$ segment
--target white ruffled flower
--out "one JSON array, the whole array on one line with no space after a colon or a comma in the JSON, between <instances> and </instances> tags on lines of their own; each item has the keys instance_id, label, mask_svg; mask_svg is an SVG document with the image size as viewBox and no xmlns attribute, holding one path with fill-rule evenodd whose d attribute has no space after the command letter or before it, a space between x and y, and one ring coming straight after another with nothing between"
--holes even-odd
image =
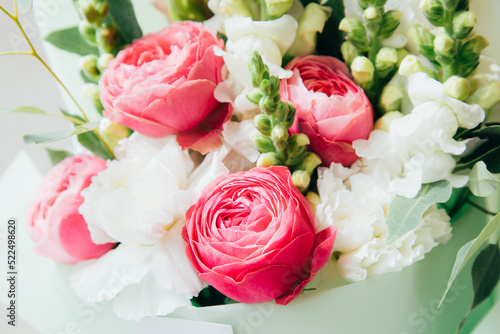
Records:
<instances>
[{"instance_id":1,"label":"white ruffled flower","mask_svg":"<svg viewBox=\"0 0 500 334\"><path fill-rule=\"evenodd\" d=\"M229 173L221 161L224 157L223 153L215 152L206 156L201 165L195 166L187 151L183 151L173 136L157 139L135 134L121 142L115 150L116 160L108 162L108 168L94 177L90 186L81 193L85 200L79 211L86 219L93 241L97 243L119 242L119 246L98 259L84 262L76 266L71 284L79 296L91 303L113 300L113 307L118 316L125 319L138 319L144 316L154 316L167 314L181 306L190 305L190 299L207 285L200 280L185 253L186 244L181 236L186 212L191 205L195 203L204 187L217 177Z\"/></svg>"}]
</instances>

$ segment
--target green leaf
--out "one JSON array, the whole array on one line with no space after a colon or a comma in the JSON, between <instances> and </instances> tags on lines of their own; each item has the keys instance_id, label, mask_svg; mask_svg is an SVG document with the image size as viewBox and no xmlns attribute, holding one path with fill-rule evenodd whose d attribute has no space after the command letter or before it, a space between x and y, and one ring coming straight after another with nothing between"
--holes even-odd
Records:
<instances>
[{"instance_id":1,"label":"green leaf","mask_svg":"<svg viewBox=\"0 0 500 334\"><path fill-rule=\"evenodd\" d=\"M30 12L32 8L32 5L33 1L31 0L17 0L18 15L21 14L21 15L26 14Z\"/></svg>"},{"instance_id":2,"label":"green leaf","mask_svg":"<svg viewBox=\"0 0 500 334\"><path fill-rule=\"evenodd\" d=\"M484 249L480 253L475 260L472 267L472 274L474 293L472 308L473 309L484 301L489 296L496 286L500 278L500 254L498 245L494 244L490 244Z\"/></svg>"},{"instance_id":3,"label":"green leaf","mask_svg":"<svg viewBox=\"0 0 500 334\"><path fill-rule=\"evenodd\" d=\"M458 251L454 265L449 279L447 285L447 287L441 299L440 303L438 307L442 304L453 282L464 267L478 249L500 228L500 214L497 214L483 229L477 237L466 244Z\"/></svg>"},{"instance_id":4,"label":"green leaf","mask_svg":"<svg viewBox=\"0 0 500 334\"><path fill-rule=\"evenodd\" d=\"M49 115L46 112L38 108L30 106L22 106L12 109L8 109L4 108L0 109L0 112L9 113L23 113L38 114Z\"/></svg>"},{"instance_id":5,"label":"green leaf","mask_svg":"<svg viewBox=\"0 0 500 334\"><path fill-rule=\"evenodd\" d=\"M432 204L445 202L450 198L452 191L452 185L447 181L441 181L423 185L421 189L415 198L410 199L400 196L398 196L392 200L389 209L387 221L389 235L387 243L391 243L417 226L421 220L424 213Z\"/></svg>"},{"instance_id":6,"label":"green leaf","mask_svg":"<svg viewBox=\"0 0 500 334\"><path fill-rule=\"evenodd\" d=\"M134 40L142 36L142 32L136 18L134 9L131 0L108 0L109 6L109 10L108 15L111 19L117 26L125 43L125 44L129 44Z\"/></svg>"},{"instance_id":7,"label":"green leaf","mask_svg":"<svg viewBox=\"0 0 500 334\"><path fill-rule=\"evenodd\" d=\"M472 167L479 161L484 161L489 171L493 173L500 173L500 125L496 124L493 124L477 130L468 131L461 136L462 139L477 137L487 141L477 148L470 154L460 160L455 169L457 171Z\"/></svg>"},{"instance_id":8,"label":"green leaf","mask_svg":"<svg viewBox=\"0 0 500 334\"><path fill-rule=\"evenodd\" d=\"M99 55L99 51L95 48L86 43L82 38L79 32L78 27L73 27L65 29L56 31L49 34L45 39L50 43L56 47L63 50L83 56L91 54Z\"/></svg>"},{"instance_id":9,"label":"green leaf","mask_svg":"<svg viewBox=\"0 0 500 334\"><path fill-rule=\"evenodd\" d=\"M484 197L488 196L496 190L498 186L499 182L488 170L485 163L482 161L478 161L474 166L471 171L469 178L469 183L468 185L472 193L476 196L480 197Z\"/></svg>"},{"instance_id":10,"label":"green leaf","mask_svg":"<svg viewBox=\"0 0 500 334\"><path fill-rule=\"evenodd\" d=\"M79 143L90 151L97 156L103 159L114 159L112 157L94 132L87 132L77 136Z\"/></svg>"},{"instance_id":11,"label":"green leaf","mask_svg":"<svg viewBox=\"0 0 500 334\"><path fill-rule=\"evenodd\" d=\"M83 125L80 125L68 130L45 134L35 135L24 135L24 142L28 144L33 143L39 144L42 143L48 143L57 141L71 136L80 134L88 132L93 130L99 126L99 122L90 122L92 123L87 123Z\"/></svg>"},{"instance_id":12,"label":"green leaf","mask_svg":"<svg viewBox=\"0 0 500 334\"><path fill-rule=\"evenodd\" d=\"M46 150L53 165L55 165L59 163L59 162L72 155L72 154L66 151L62 150L54 150L47 148L46 149Z\"/></svg>"}]
</instances>

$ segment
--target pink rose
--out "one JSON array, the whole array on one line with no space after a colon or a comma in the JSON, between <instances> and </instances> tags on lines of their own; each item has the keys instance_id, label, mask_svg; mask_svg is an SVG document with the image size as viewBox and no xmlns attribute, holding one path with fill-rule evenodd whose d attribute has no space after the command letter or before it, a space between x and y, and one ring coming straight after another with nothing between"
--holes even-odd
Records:
<instances>
[{"instance_id":1,"label":"pink rose","mask_svg":"<svg viewBox=\"0 0 500 334\"><path fill-rule=\"evenodd\" d=\"M40 255L46 256L63 263L73 263L102 256L114 246L112 243L97 245L92 242L87 225L83 217L79 214L78 209L83 202L80 192L91 184L91 177L106 168L106 161L97 157L84 154L78 156L68 157L52 168L47 175L28 206L28 232L36 244L35 249Z\"/></svg>"},{"instance_id":2,"label":"pink rose","mask_svg":"<svg viewBox=\"0 0 500 334\"><path fill-rule=\"evenodd\" d=\"M328 166L333 162L340 163L347 167L355 162L358 158L351 144L355 139L367 139L373 127L373 112L370 102L362 89L353 81L346 65L336 58L325 56L307 56L293 59L285 68L293 71L293 75L290 79L282 80L280 92L283 99L292 102L296 109L296 117L293 125L290 130L291 134L302 132L310 138L310 149L321 157L323 165Z\"/></svg>"},{"instance_id":3,"label":"pink rose","mask_svg":"<svg viewBox=\"0 0 500 334\"><path fill-rule=\"evenodd\" d=\"M156 33L142 37L120 52L104 72L99 83L100 89L100 97L104 107L104 116L114 122L122 124L145 135L153 137L161 137L176 133L178 142L184 148L192 148L204 154L221 146L220 131L232 112L229 103L218 103L214 96L214 89L222 79L221 69L223 65L223 59L214 55L214 47L224 48L223 41L217 38L215 31L205 27L200 23L185 21L173 24Z\"/></svg>"},{"instance_id":4,"label":"pink rose","mask_svg":"<svg viewBox=\"0 0 500 334\"><path fill-rule=\"evenodd\" d=\"M186 250L189 259L202 278L219 291L231 299L246 303L266 302L275 299L277 304L285 305L295 298L328 260L332 250L336 232L333 226L316 233L312 211L306 199L292 183L290 172L284 167L272 167L270 168L254 168L248 171L222 176L205 188L198 202L189 209L186 215L186 225L183 231L184 238L188 244Z\"/></svg>"}]
</instances>

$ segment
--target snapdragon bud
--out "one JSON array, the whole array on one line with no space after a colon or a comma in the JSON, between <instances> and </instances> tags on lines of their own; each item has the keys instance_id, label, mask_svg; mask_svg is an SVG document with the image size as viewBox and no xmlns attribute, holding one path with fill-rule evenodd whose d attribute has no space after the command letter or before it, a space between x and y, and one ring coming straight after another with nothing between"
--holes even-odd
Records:
<instances>
[{"instance_id":1,"label":"snapdragon bud","mask_svg":"<svg viewBox=\"0 0 500 334\"><path fill-rule=\"evenodd\" d=\"M410 53L404 48L399 48L398 50L397 48L398 56L398 64L397 62L398 69L403 59Z\"/></svg>"},{"instance_id":2,"label":"snapdragon bud","mask_svg":"<svg viewBox=\"0 0 500 334\"><path fill-rule=\"evenodd\" d=\"M272 115L270 114L274 113L275 107L275 103L273 99L271 97L267 96L263 96L260 100L259 102L259 106L262 111L267 115Z\"/></svg>"},{"instance_id":3,"label":"snapdragon bud","mask_svg":"<svg viewBox=\"0 0 500 334\"><path fill-rule=\"evenodd\" d=\"M265 4L268 12L271 16L278 18L285 14L291 7L293 3L293 0L265 0Z\"/></svg>"},{"instance_id":4,"label":"snapdragon bud","mask_svg":"<svg viewBox=\"0 0 500 334\"><path fill-rule=\"evenodd\" d=\"M272 152L262 153L258 158L257 163L256 162L257 167L269 167L278 165L282 164L276 153Z\"/></svg>"},{"instance_id":5,"label":"snapdragon bud","mask_svg":"<svg viewBox=\"0 0 500 334\"><path fill-rule=\"evenodd\" d=\"M410 54L404 58L399 67L398 73L404 76L409 77L413 74L419 72L424 72L428 74L431 78L437 79L437 76L435 72L425 67L421 61L414 55Z\"/></svg>"},{"instance_id":6,"label":"snapdragon bud","mask_svg":"<svg viewBox=\"0 0 500 334\"><path fill-rule=\"evenodd\" d=\"M291 177L292 179L293 184L296 186L299 191L304 192L306 191L309 186L311 179L311 178L310 174L303 170L298 170L294 172L293 172Z\"/></svg>"},{"instance_id":7,"label":"snapdragon bud","mask_svg":"<svg viewBox=\"0 0 500 334\"><path fill-rule=\"evenodd\" d=\"M108 24L104 24L97 28L96 34L96 38L98 47L101 53L112 53L112 54L116 53L119 45L120 37L117 27L114 25Z\"/></svg>"},{"instance_id":8,"label":"snapdragon bud","mask_svg":"<svg viewBox=\"0 0 500 334\"><path fill-rule=\"evenodd\" d=\"M458 57L458 62L460 66L459 71L459 75L463 77L468 77L475 69L478 66L481 53L482 50L488 46L488 41L482 36L475 36L464 43L461 48Z\"/></svg>"},{"instance_id":9,"label":"snapdragon bud","mask_svg":"<svg viewBox=\"0 0 500 334\"><path fill-rule=\"evenodd\" d=\"M443 26L444 22L445 10L443 3L439 0L421 0L419 6L423 11L426 17L433 25L438 27Z\"/></svg>"},{"instance_id":10,"label":"snapdragon bud","mask_svg":"<svg viewBox=\"0 0 500 334\"><path fill-rule=\"evenodd\" d=\"M279 95L280 85L280 80L278 76L271 76L269 79L271 86L270 96L275 96Z\"/></svg>"},{"instance_id":11,"label":"snapdragon bud","mask_svg":"<svg viewBox=\"0 0 500 334\"><path fill-rule=\"evenodd\" d=\"M350 41L346 41L342 43L341 48L341 52L344 60L348 67L351 65L353 60L358 56L361 56L361 53Z\"/></svg>"},{"instance_id":12,"label":"snapdragon bud","mask_svg":"<svg viewBox=\"0 0 500 334\"><path fill-rule=\"evenodd\" d=\"M468 38L477 23L477 19L476 15L472 12L468 11L463 11L455 14L453 21L453 33L454 37L461 40Z\"/></svg>"},{"instance_id":13,"label":"snapdragon bud","mask_svg":"<svg viewBox=\"0 0 500 334\"><path fill-rule=\"evenodd\" d=\"M471 86L470 82L466 79L458 76L452 76L445 81L443 85L444 89L444 93L450 96L459 100L464 101L469 95L471 90Z\"/></svg>"},{"instance_id":14,"label":"snapdragon bud","mask_svg":"<svg viewBox=\"0 0 500 334\"><path fill-rule=\"evenodd\" d=\"M436 54L436 59L440 64L444 65L448 65L452 63L455 59L454 58L457 52L456 41L446 33L444 32L437 35L434 40L434 50Z\"/></svg>"},{"instance_id":15,"label":"snapdragon bud","mask_svg":"<svg viewBox=\"0 0 500 334\"><path fill-rule=\"evenodd\" d=\"M306 153L307 147L310 143L308 136L304 134L293 134L290 138L288 142L287 149L288 158L287 165L295 165L302 162L304 157Z\"/></svg>"},{"instance_id":16,"label":"snapdragon bud","mask_svg":"<svg viewBox=\"0 0 500 334\"><path fill-rule=\"evenodd\" d=\"M374 130L389 131L389 128L393 120L400 118L404 116L401 112L397 111L390 111L385 114L375 122L374 126Z\"/></svg>"},{"instance_id":17,"label":"snapdragon bud","mask_svg":"<svg viewBox=\"0 0 500 334\"><path fill-rule=\"evenodd\" d=\"M265 135L269 136L271 132L272 127L270 118L267 116L263 114L259 114L254 117L254 122L255 126L259 132Z\"/></svg>"},{"instance_id":18,"label":"snapdragon bud","mask_svg":"<svg viewBox=\"0 0 500 334\"><path fill-rule=\"evenodd\" d=\"M355 18L343 18L339 25L339 30L344 31L347 35L348 39L361 51L367 51L370 49L367 37L365 28L360 20Z\"/></svg>"},{"instance_id":19,"label":"snapdragon bud","mask_svg":"<svg viewBox=\"0 0 500 334\"><path fill-rule=\"evenodd\" d=\"M289 137L289 133L287 128L286 128L281 124L275 125L271 132L271 138L274 145L278 150L282 151L286 149L287 143Z\"/></svg>"},{"instance_id":20,"label":"snapdragon bud","mask_svg":"<svg viewBox=\"0 0 500 334\"><path fill-rule=\"evenodd\" d=\"M261 99L264 95L259 91L257 90L255 90L246 95L246 96L249 101L254 104L259 105L259 103Z\"/></svg>"},{"instance_id":21,"label":"snapdragon bud","mask_svg":"<svg viewBox=\"0 0 500 334\"><path fill-rule=\"evenodd\" d=\"M114 57L112 54L108 53L103 53L98 59L97 63L97 67L100 72L102 73L107 67L109 63Z\"/></svg>"},{"instance_id":22,"label":"snapdragon bud","mask_svg":"<svg viewBox=\"0 0 500 334\"><path fill-rule=\"evenodd\" d=\"M255 146L260 153L273 152L274 152L274 147L273 142L269 136L265 136L260 133L260 132L256 131L252 132L250 136Z\"/></svg>"},{"instance_id":23,"label":"snapdragon bud","mask_svg":"<svg viewBox=\"0 0 500 334\"><path fill-rule=\"evenodd\" d=\"M245 1L243 0L221 0L218 8L222 15L229 17L237 15L247 17L252 17L252 14ZM183 17L179 20L185 20ZM203 21L204 19L199 20Z\"/></svg>"},{"instance_id":24,"label":"snapdragon bud","mask_svg":"<svg viewBox=\"0 0 500 334\"><path fill-rule=\"evenodd\" d=\"M294 121L295 117L296 109L291 102L286 102L288 108L288 112L286 115L285 119L283 120L283 124L286 128L290 128L292 125Z\"/></svg>"},{"instance_id":25,"label":"snapdragon bud","mask_svg":"<svg viewBox=\"0 0 500 334\"><path fill-rule=\"evenodd\" d=\"M79 67L85 75L86 76L91 80L96 82L99 80L100 76L100 72L97 67L98 58L94 55L89 55L82 57L79 62Z\"/></svg>"},{"instance_id":26,"label":"snapdragon bud","mask_svg":"<svg viewBox=\"0 0 500 334\"><path fill-rule=\"evenodd\" d=\"M88 22L93 24L100 25L107 16L109 7L109 3L104 0L78 0L76 4L80 11Z\"/></svg>"},{"instance_id":27,"label":"snapdragon bud","mask_svg":"<svg viewBox=\"0 0 500 334\"><path fill-rule=\"evenodd\" d=\"M399 60L398 53L396 49L387 47L382 47L376 56L375 67L381 77L386 77L391 71L395 69L395 67Z\"/></svg>"},{"instance_id":28,"label":"snapdragon bud","mask_svg":"<svg viewBox=\"0 0 500 334\"><path fill-rule=\"evenodd\" d=\"M363 56L357 56L353 61L351 65L351 72L356 82L361 86L369 86L373 81L375 68L372 62L367 58Z\"/></svg>"},{"instance_id":29,"label":"snapdragon bud","mask_svg":"<svg viewBox=\"0 0 500 334\"><path fill-rule=\"evenodd\" d=\"M81 36L88 44L92 46L97 47L96 36L96 30L93 24L92 24L85 20L82 20L79 24L78 28Z\"/></svg>"},{"instance_id":30,"label":"snapdragon bud","mask_svg":"<svg viewBox=\"0 0 500 334\"><path fill-rule=\"evenodd\" d=\"M269 75L267 67L264 63L260 55L257 51L253 51L248 62L248 68L250 73L252 86L255 88L259 87L263 79L268 79Z\"/></svg>"},{"instance_id":31,"label":"snapdragon bud","mask_svg":"<svg viewBox=\"0 0 500 334\"><path fill-rule=\"evenodd\" d=\"M269 79L263 79L260 84L259 87L260 91L265 95L270 96L271 94L272 87L271 86L271 81L270 83Z\"/></svg>"},{"instance_id":32,"label":"snapdragon bud","mask_svg":"<svg viewBox=\"0 0 500 334\"><path fill-rule=\"evenodd\" d=\"M402 102L404 95L403 90L400 85L394 84L389 84L384 87L379 102L379 106L385 113L393 111L400 110Z\"/></svg>"},{"instance_id":33,"label":"snapdragon bud","mask_svg":"<svg viewBox=\"0 0 500 334\"><path fill-rule=\"evenodd\" d=\"M383 7L386 4L387 0L373 0L374 5L379 7Z\"/></svg>"},{"instance_id":34,"label":"snapdragon bud","mask_svg":"<svg viewBox=\"0 0 500 334\"><path fill-rule=\"evenodd\" d=\"M488 84L480 88L473 93L466 101L467 103L472 104L476 103L480 105L484 110L489 110L496 106L500 101L500 82L496 81L493 81Z\"/></svg>"},{"instance_id":35,"label":"snapdragon bud","mask_svg":"<svg viewBox=\"0 0 500 334\"><path fill-rule=\"evenodd\" d=\"M449 10L455 10L456 6L457 7L459 0L443 0L443 3L445 7Z\"/></svg>"},{"instance_id":36,"label":"snapdragon bud","mask_svg":"<svg viewBox=\"0 0 500 334\"><path fill-rule=\"evenodd\" d=\"M371 5L372 5L373 0L358 0L358 5L363 9L365 9Z\"/></svg>"},{"instance_id":37,"label":"snapdragon bud","mask_svg":"<svg viewBox=\"0 0 500 334\"><path fill-rule=\"evenodd\" d=\"M400 11L396 10L390 10L386 12L385 12L383 16L381 29L380 32L380 37L383 39L389 38L397 28L399 26L401 17L402 17L402 13Z\"/></svg>"},{"instance_id":38,"label":"snapdragon bud","mask_svg":"<svg viewBox=\"0 0 500 334\"><path fill-rule=\"evenodd\" d=\"M307 152L301 164L296 167L296 169L304 170L305 171L311 175L316 168L316 167L320 165L322 161L320 157L316 154L311 152Z\"/></svg>"},{"instance_id":39,"label":"snapdragon bud","mask_svg":"<svg viewBox=\"0 0 500 334\"><path fill-rule=\"evenodd\" d=\"M363 14L363 18L369 31L374 32L378 32L380 29L382 21L383 16L381 11L378 7L372 6L371 6L364 10Z\"/></svg>"},{"instance_id":40,"label":"snapdragon bud","mask_svg":"<svg viewBox=\"0 0 500 334\"><path fill-rule=\"evenodd\" d=\"M435 36L426 28L421 25L415 24L410 27L408 31L408 36L415 44L420 45L433 45L434 43Z\"/></svg>"}]
</instances>

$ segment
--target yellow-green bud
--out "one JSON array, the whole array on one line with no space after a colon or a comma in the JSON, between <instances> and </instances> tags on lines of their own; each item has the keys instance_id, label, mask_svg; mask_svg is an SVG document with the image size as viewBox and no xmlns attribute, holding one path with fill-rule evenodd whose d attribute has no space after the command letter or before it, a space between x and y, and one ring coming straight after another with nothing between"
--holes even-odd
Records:
<instances>
[{"instance_id":1,"label":"yellow-green bud","mask_svg":"<svg viewBox=\"0 0 500 334\"><path fill-rule=\"evenodd\" d=\"M344 31L347 35L348 39L361 51L369 51L369 45L366 34L366 31L362 23L359 19L353 18L343 18L339 25L339 30Z\"/></svg>"},{"instance_id":2,"label":"yellow-green bud","mask_svg":"<svg viewBox=\"0 0 500 334\"><path fill-rule=\"evenodd\" d=\"M266 114L269 115L273 113L274 112L275 104L274 100L270 97L268 96L263 96L260 100L259 102L259 106L262 111Z\"/></svg>"},{"instance_id":3,"label":"yellow-green bud","mask_svg":"<svg viewBox=\"0 0 500 334\"><path fill-rule=\"evenodd\" d=\"M95 47L97 46L96 37L96 30L94 26L86 20L82 20L79 25L79 32L83 39L90 45Z\"/></svg>"},{"instance_id":4,"label":"yellow-green bud","mask_svg":"<svg viewBox=\"0 0 500 334\"><path fill-rule=\"evenodd\" d=\"M91 83L87 83L82 86L81 93L82 97L91 100L96 107L100 112L103 108L99 97L99 88L97 84Z\"/></svg>"},{"instance_id":5,"label":"yellow-green bud","mask_svg":"<svg viewBox=\"0 0 500 334\"><path fill-rule=\"evenodd\" d=\"M274 127L271 132L271 138L274 145L278 150L282 151L286 149L287 142L289 137L289 133L287 128L280 124L279 124L275 126Z\"/></svg>"},{"instance_id":6,"label":"yellow-green bud","mask_svg":"<svg viewBox=\"0 0 500 334\"><path fill-rule=\"evenodd\" d=\"M463 12L456 13L453 20L453 36L458 39L466 39L470 34L474 28L477 23L477 19L476 15L472 12L468 11L461 11Z\"/></svg>"},{"instance_id":7,"label":"yellow-green bud","mask_svg":"<svg viewBox=\"0 0 500 334\"><path fill-rule=\"evenodd\" d=\"M119 44L120 36L117 27L114 25L107 24L103 24L97 29L96 34L96 38L98 47L101 53L115 53Z\"/></svg>"},{"instance_id":8,"label":"yellow-green bud","mask_svg":"<svg viewBox=\"0 0 500 334\"><path fill-rule=\"evenodd\" d=\"M254 124L258 131L265 135L270 135L271 131L271 121L269 117L263 114L259 114L254 117Z\"/></svg>"},{"instance_id":9,"label":"yellow-green bud","mask_svg":"<svg viewBox=\"0 0 500 334\"><path fill-rule=\"evenodd\" d=\"M258 158L257 163L256 162L257 167L269 167L278 165L282 164L276 153L272 152L262 153Z\"/></svg>"},{"instance_id":10,"label":"yellow-green bud","mask_svg":"<svg viewBox=\"0 0 500 334\"><path fill-rule=\"evenodd\" d=\"M381 10L377 7L373 6L369 6L368 8L364 10L363 14L363 18L369 31L374 32L378 32L380 29L382 21L383 16Z\"/></svg>"},{"instance_id":11,"label":"yellow-green bud","mask_svg":"<svg viewBox=\"0 0 500 334\"><path fill-rule=\"evenodd\" d=\"M468 77L475 69L478 66L481 53L482 50L488 46L488 41L482 36L475 36L464 43L461 48L458 57L459 71L459 75L463 77Z\"/></svg>"},{"instance_id":12,"label":"yellow-green bud","mask_svg":"<svg viewBox=\"0 0 500 334\"><path fill-rule=\"evenodd\" d=\"M282 123L287 121L289 118L289 113L295 111L289 109L289 104L286 103L282 101L280 101L276 103L275 113L276 117L277 120Z\"/></svg>"},{"instance_id":13,"label":"yellow-green bud","mask_svg":"<svg viewBox=\"0 0 500 334\"><path fill-rule=\"evenodd\" d=\"M382 47L376 56L375 67L378 72L377 73L382 77L387 76L395 67L399 60L398 53L396 49L387 47Z\"/></svg>"},{"instance_id":14,"label":"yellow-green bud","mask_svg":"<svg viewBox=\"0 0 500 334\"><path fill-rule=\"evenodd\" d=\"M237 15L247 17L252 17L252 14L245 0L222 0L219 4L219 10L223 15L228 17ZM178 21L186 19L182 18Z\"/></svg>"},{"instance_id":15,"label":"yellow-green bud","mask_svg":"<svg viewBox=\"0 0 500 334\"><path fill-rule=\"evenodd\" d=\"M404 116L401 112L397 111L390 111L392 112L388 112L385 114L375 122L374 126L374 130L388 131L391 123L392 123L392 121L398 118L402 118Z\"/></svg>"},{"instance_id":16,"label":"yellow-green bud","mask_svg":"<svg viewBox=\"0 0 500 334\"><path fill-rule=\"evenodd\" d=\"M248 68L250 72L252 85L255 88L259 87L262 80L264 79L268 79L268 77L265 77L266 70L268 71L266 66L263 61L258 51L253 51L248 62Z\"/></svg>"},{"instance_id":17,"label":"yellow-green bud","mask_svg":"<svg viewBox=\"0 0 500 334\"><path fill-rule=\"evenodd\" d=\"M108 12L109 5L107 1L97 0L78 0L77 5L84 17L86 21L93 24L100 25L107 16Z\"/></svg>"},{"instance_id":18,"label":"yellow-green bud","mask_svg":"<svg viewBox=\"0 0 500 334\"><path fill-rule=\"evenodd\" d=\"M98 58L94 55L89 55L82 57L79 62L79 67L88 78L93 81L98 81L100 76L100 72L97 67Z\"/></svg>"},{"instance_id":19,"label":"yellow-green bud","mask_svg":"<svg viewBox=\"0 0 500 334\"><path fill-rule=\"evenodd\" d=\"M290 137L286 150L287 149L288 158L287 165L294 165L300 163L303 159L307 149L307 145L309 145L310 141L307 135L303 134L295 134Z\"/></svg>"},{"instance_id":20,"label":"yellow-green bud","mask_svg":"<svg viewBox=\"0 0 500 334\"><path fill-rule=\"evenodd\" d=\"M471 86L470 82L466 79L458 76L452 76L444 82L444 93L450 96L459 100L464 101L469 95L471 90Z\"/></svg>"},{"instance_id":21,"label":"yellow-green bud","mask_svg":"<svg viewBox=\"0 0 500 334\"><path fill-rule=\"evenodd\" d=\"M457 52L457 48L456 41L450 36L444 32L437 35L434 40L434 50L436 55L436 59L440 64L444 65L448 65L455 61L455 56Z\"/></svg>"},{"instance_id":22,"label":"yellow-green bud","mask_svg":"<svg viewBox=\"0 0 500 334\"><path fill-rule=\"evenodd\" d=\"M381 38L385 39L390 37L399 25L402 14L400 11L396 10L390 10L386 12L385 12L383 16L381 29L380 32L380 38Z\"/></svg>"},{"instance_id":23,"label":"yellow-green bud","mask_svg":"<svg viewBox=\"0 0 500 334\"><path fill-rule=\"evenodd\" d=\"M269 79L263 79L260 84L259 87L260 91L265 95L270 96L271 94L272 87L271 86L271 81L270 83Z\"/></svg>"},{"instance_id":24,"label":"yellow-green bud","mask_svg":"<svg viewBox=\"0 0 500 334\"><path fill-rule=\"evenodd\" d=\"M246 95L247 99L254 104L259 105L259 103L263 95L260 91L256 90L253 91Z\"/></svg>"},{"instance_id":25,"label":"yellow-green bud","mask_svg":"<svg viewBox=\"0 0 500 334\"><path fill-rule=\"evenodd\" d=\"M271 76L269 79L269 81L271 85L271 89L270 96L276 96L278 93L279 95L280 85L280 80L278 76Z\"/></svg>"},{"instance_id":26,"label":"yellow-green bud","mask_svg":"<svg viewBox=\"0 0 500 334\"><path fill-rule=\"evenodd\" d=\"M288 11L291 7L293 3L293 0L265 0L265 4L267 8L268 13L272 16L277 18L280 17Z\"/></svg>"},{"instance_id":27,"label":"yellow-green bud","mask_svg":"<svg viewBox=\"0 0 500 334\"><path fill-rule=\"evenodd\" d=\"M306 198L312 210L314 215L315 215L316 211L316 207L320 204L321 204L321 199L319 195L317 193L309 191L306 196Z\"/></svg>"},{"instance_id":28,"label":"yellow-green bud","mask_svg":"<svg viewBox=\"0 0 500 334\"><path fill-rule=\"evenodd\" d=\"M421 25L415 24L410 27L408 31L408 36L415 44L420 45L433 45L435 36L426 28Z\"/></svg>"},{"instance_id":29,"label":"yellow-green bud","mask_svg":"<svg viewBox=\"0 0 500 334\"><path fill-rule=\"evenodd\" d=\"M97 63L97 67L100 72L102 73L107 67L109 63L114 57L112 54L108 53L103 53L98 59Z\"/></svg>"},{"instance_id":30,"label":"yellow-green bud","mask_svg":"<svg viewBox=\"0 0 500 334\"><path fill-rule=\"evenodd\" d=\"M299 191L304 192L306 191L309 186L311 179L311 178L310 174L303 170L298 170L292 173L292 181Z\"/></svg>"},{"instance_id":31,"label":"yellow-green bud","mask_svg":"<svg viewBox=\"0 0 500 334\"><path fill-rule=\"evenodd\" d=\"M365 9L371 5L373 1L371 0L358 0L358 5L363 9Z\"/></svg>"},{"instance_id":32,"label":"yellow-green bud","mask_svg":"<svg viewBox=\"0 0 500 334\"><path fill-rule=\"evenodd\" d=\"M250 136L253 141L255 146L260 153L273 152L274 152L274 147L273 142L269 136L265 136L260 133L260 132L256 131L252 132Z\"/></svg>"},{"instance_id":33,"label":"yellow-green bud","mask_svg":"<svg viewBox=\"0 0 500 334\"><path fill-rule=\"evenodd\" d=\"M413 74L419 72L425 72L426 68L425 67L422 63L417 57L417 56L410 54L404 58L399 67L398 73L404 76L409 77Z\"/></svg>"},{"instance_id":34,"label":"yellow-green bud","mask_svg":"<svg viewBox=\"0 0 500 334\"><path fill-rule=\"evenodd\" d=\"M303 170L309 173L310 174L312 174L316 167L322 163L321 158L316 154L311 152L307 152L301 164L300 164L295 168L298 169Z\"/></svg>"},{"instance_id":35,"label":"yellow-green bud","mask_svg":"<svg viewBox=\"0 0 500 334\"><path fill-rule=\"evenodd\" d=\"M385 113L393 111L400 111L401 105L404 95L403 89L399 85L395 84L389 84L384 87L379 102L379 106Z\"/></svg>"},{"instance_id":36,"label":"yellow-green bud","mask_svg":"<svg viewBox=\"0 0 500 334\"><path fill-rule=\"evenodd\" d=\"M111 122L108 118L102 118L101 122L99 126L99 131L109 147L113 150L114 147L116 147L120 139L129 137L132 132L130 129L120 124Z\"/></svg>"},{"instance_id":37,"label":"yellow-green bud","mask_svg":"<svg viewBox=\"0 0 500 334\"><path fill-rule=\"evenodd\" d=\"M397 48L398 55L398 59L397 66L399 67L404 58L410 53L404 48L399 48L398 50Z\"/></svg>"},{"instance_id":38,"label":"yellow-green bud","mask_svg":"<svg viewBox=\"0 0 500 334\"><path fill-rule=\"evenodd\" d=\"M347 65L350 66L352 62L356 57L361 55L361 52L349 41L345 41L341 46L341 52L344 60Z\"/></svg>"},{"instance_id":39,"label":"yellow-green bud","mask_svg":"<svg viewBox=\"0 0 500 334\"><path fill-rule=\"evenodd\" d=\"M351 71L354 78L357 83L362 86L368 85L373 82L375 68L372 62L367 58L363 56L357 56L353 61L351 65Z\"/></svg>"},{"instance_id":40,"label":"yellow-green bud","mask_svg":"<svg viewBox=\"0 0 500 334\"><path fill-rule=\"evenodd\" d=\"M488 84L480 88L473 93L466 101L467 103L472 104L476 103L480 105L484 110L489 110L496 106L500 101L500 81L493 81Z\"/></svg>"},{"instance_id":41,"label":"yellow-green bud","mask_svg":"<svg viewBox=\"0 0 500 334\"><path fill-rule=\"evenodd\" d=\"M386 4L387 0L373 0L374 5L379 7L383 7Z\"/></svg>"},{"instance_id":42,"label":"yellow-green bud","mask_svg":"<svg viewBox=\"0 0 500 334\"><path fill-rule=\"evenodd\" d=\"M449 10L455 10L456 6L457 7L459 0L443 0L443 3L445 7Z\"/></svg>"},{"instance_id":43,"label":"yellow-green bud","mask_svg":"<svg viewBox=\"0 0 500 334\"><path fill-rule=\"evenodd\" d=\"M443 26L444 23L445 9L442 2L439 0L421 0L419 5L427 19L435 26Z\"/></svg>"},{"instance_id":44,"label":"yellow-green bud","mask_svg":"<svg viewBox=\"0 0 500 334\"><path fill-rule=\"evenodd\" d=\"M476 36L464 43L463 48L462 46L462 51L474 53L478 54L488 46L489 44L488 40L484 37L480 35L479 35L477 36Z\"/></svg>"}]
</instances>

